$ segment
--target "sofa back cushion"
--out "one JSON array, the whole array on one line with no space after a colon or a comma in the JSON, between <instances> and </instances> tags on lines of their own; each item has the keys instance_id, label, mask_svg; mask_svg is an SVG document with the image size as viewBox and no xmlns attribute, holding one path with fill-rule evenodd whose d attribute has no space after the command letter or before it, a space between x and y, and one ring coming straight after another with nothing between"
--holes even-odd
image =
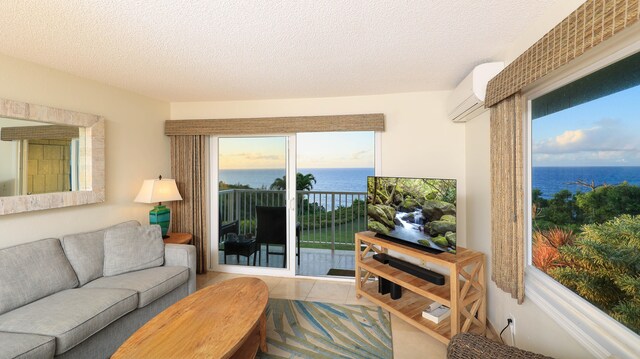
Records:
<instances>
[{"instance_id":1,"label":"sofa back cushion","mask_svg":"<svg viewBox=\"0 0 640 359\"><path fill-rule=\"evenodd\" d=\"M59 240L51 238L23 244L7 248L0 249L0 314L4 313L59 291L76 287L78 283L76 275L64 253Z\"/></svg>"},{"instance_id":2,"label":"sofa back cushion","mask_svg":"<svg viewBox=\"0 0 640 359\"><path fill-rule=\"evenodd\" d=\"M164 244L162 237L160 226L156 225L110 229L105 232L104 247L104 262L103 275L106 277L143 269L160 266L164 263Z\"/></svg>"},{"instance_id":3,"label":"sofa back cushion","mask_svg":"<svg viewBox=\"0 0 640 359\"><path fill-rule=\"evenodd\" d=\"M77 275L79 281L79 285L82 286L91 281L103 276L104 248L104 237L105 231L115 228L127 228L140 226L139 221L128 221L103 229L94 231L63 236L61 240L64 251L68 259Z\"/></svg>"}]
</instances>

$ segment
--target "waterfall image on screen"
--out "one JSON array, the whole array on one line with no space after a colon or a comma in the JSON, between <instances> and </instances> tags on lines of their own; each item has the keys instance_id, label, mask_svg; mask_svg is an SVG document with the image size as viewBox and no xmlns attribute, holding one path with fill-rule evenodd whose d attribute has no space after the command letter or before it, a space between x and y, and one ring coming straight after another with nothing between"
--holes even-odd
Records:
<instances>
[{"instance_id":1,"label":"waterfall image on screen","mask_svg":"<svg viewBox=\"0 0 640 359\"><path fill-rule=\"evenodd\" d=\"M456 253L456 179L409 178L394 177L368 177L368 202L367 206L368 218L368 229L388 239L417 248L428 251Z\"/></svg>"}]
</instances>

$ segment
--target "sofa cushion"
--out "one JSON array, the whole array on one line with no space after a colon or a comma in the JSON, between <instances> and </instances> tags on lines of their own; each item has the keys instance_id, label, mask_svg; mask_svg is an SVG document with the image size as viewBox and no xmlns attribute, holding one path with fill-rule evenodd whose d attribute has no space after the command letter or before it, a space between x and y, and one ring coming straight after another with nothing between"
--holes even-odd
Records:
<instances>
[{"instance_id":1,"label":"sofa cushion","mask_svg":"<svg viewBox=\"0 0 640 359\"><path fill-rule=\"evenodd\" d=\"M185 267L165 267L163 266L126 273L115 276L103 277L93 281L84 286L83 288L122 288L138 291L138 308L141 308L151 303L186 282L189 277L189 269Z\"/></svg>"},{"instance_id":2,"label":"sofa cushion","mask_svg":"<svg viewBox=\"0 0 640 359\"><path fill-rule=\"evenodd\" d=\"M59 291L76 287L78 283L77 277L65 255L58 239L46 239L6 248L0 250L0 314L4 313Z\"/></svg>"},{"instance_id":3,"label":"sofa cushion","mask_svg":"<svg viewBox=\"0 0 640 359\"><path fill-rule=\"evenodd\" d=\"M0 358L5 359L32 359L53 358L55 351L55 339L54 337L20 333L14 333L0 332Z\"/></svg>"},{"instance_id":4,"label":"sofa cushion","mask_svg":"<svg viewBox=\"0 0 640 359\"><path fill-rule=\"evenodd\" d=\"M137 292L125 289L116 289L81 288L65 290L54 294L4 314L0 316L0 331L23 333L30 333L56 337L56 355L64 353L124 315L137 307Z\"/></svg>"},{"instance_id":5,"label":"sofa cushion","mask_svg":"<svg viewBox=\"0 0 640 359\"><path fill-rule=\"evenodd\" d=\"M138 270L160 266L164 263L164 243L162 239L160 226L156 225L132 227L110 229L105 232L104 245L104 259L103 276L112 276Z\"/></svg>"},{"instance_id":6,"label":"sofa cushion","mask_svg":"<svg viewBox=\"0 0 640 359\"><path fill-rule=\"evenodd\" d=\"M128 221L107 228L95 231L68 235L62 237L61 242L65 253L68 259L77 275L79 281L79 285L81 286L95 279L103 276L104 248L103 240L105 231L114 228L123 228L140 226L139 221Z\"/></svg>"}]
</instances>

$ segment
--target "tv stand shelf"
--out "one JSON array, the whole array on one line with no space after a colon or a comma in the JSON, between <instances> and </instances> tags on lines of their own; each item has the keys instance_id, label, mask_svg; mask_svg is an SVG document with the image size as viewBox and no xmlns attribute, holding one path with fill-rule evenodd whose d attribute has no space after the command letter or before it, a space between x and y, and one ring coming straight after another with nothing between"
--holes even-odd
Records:
<instances>
[{"instance_id":1,"label":"tv stand shelf","mask_svg":"<svg viewBox=\"0 0 640 359\"><path fill-rule=\"evenodd\" d=\"M482 253L458 247L457 254L444 253L432 254L384 239L376 237L374 232L360 232L355 235L356 247L359 252L356 256L356 294L358 298L362 296L379 305L405 321L442 342L447 344L454 335L460 332L472 332L484 335L486 327L486 298L485 257ZM389 250L446 269L445 285L437 285L372 259L373 254L380 253L389 254ZM422 317L422 311L433 301L449 306L451 310L451 316L437 324ZM377 278L384 278L399 285L404 288L401 299L392 300L389 294L383 295L378 293Z\"/></svg>"}]
</instances>

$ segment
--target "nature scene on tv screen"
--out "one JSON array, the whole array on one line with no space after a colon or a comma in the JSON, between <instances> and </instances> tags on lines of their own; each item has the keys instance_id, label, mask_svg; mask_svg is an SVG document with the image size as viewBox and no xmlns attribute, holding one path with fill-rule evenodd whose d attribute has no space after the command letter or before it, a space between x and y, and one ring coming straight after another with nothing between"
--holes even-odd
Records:
<instances>
[{"instance_id":1,"label":"nature scene on tv screen","mask_svg":"<svg viewBox=\"0 0 640 359\"><path fill-rule=\"evenodd\" d=\"M599 98L555 111L548 111L553 98L541 98L533 101L532 124L531 212L532 220L532 264L636 333L640 334L640 110L638 104L640 85L609 93L601 93ZM588 97L571 93L575 99ZM535 112L540 107L540 115Z\"/></svg>"},{"instance_id":2,"label":"nature scene on tv screen","mask_svg":"<svg viewBox=\"0 0 640 359\"><path fill-rule=\"evenodd\" d=\"M368 227L371 231L425 247L452 253L456 253L456 181L451 179L428 179L377 177L368 177Z\"/></svg>"}]
</instances>

